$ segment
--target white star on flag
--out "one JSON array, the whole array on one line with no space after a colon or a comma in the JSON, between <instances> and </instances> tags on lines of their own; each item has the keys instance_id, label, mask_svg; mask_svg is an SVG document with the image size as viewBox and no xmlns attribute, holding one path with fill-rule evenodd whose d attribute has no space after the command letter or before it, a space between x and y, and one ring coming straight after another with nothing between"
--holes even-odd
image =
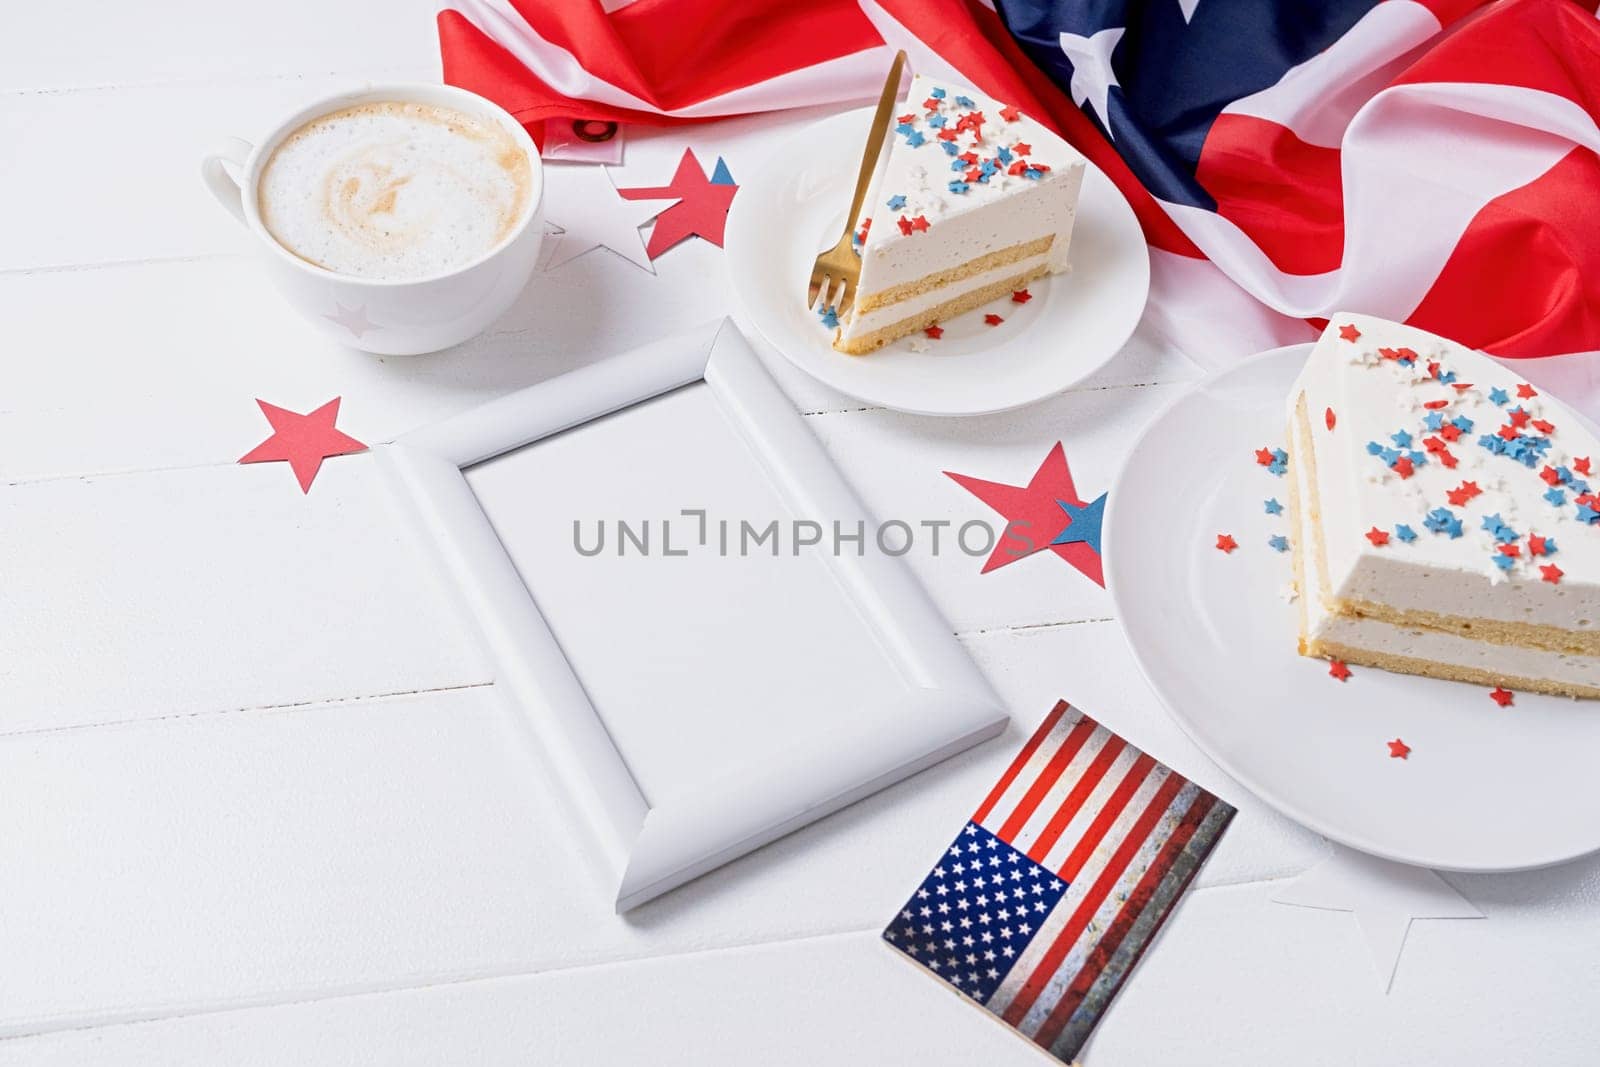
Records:
<instances>
[{"instance_id":1,"label":"white star on flag","mask_svg":"<svg viewBox=\"0 0 1600 1067\"><path fill-rule=\"evenodd\" d=\"M679 198L629 200L620 196L605 167L595 165L546 163L545 172L553 223L559 231L544 270L551 270L596 248L606 248L652 274L654 270L639 228L678 202Z\"/></svg>"},{"instance_id":2,"label":"white star on flag","mask_svg":"<svg viewBox=\"0 0 1600 1067\"><path fill-rule=\"evenodd\" d=\"M1111 125L1107 108L1109 91L1113 87L1120 87L1111 66L1111 55L1125 33L1125 27L1104 29L1089 37L1065 33L1059 35L1060 48L1074 67L1069 88L1075 104L1082 106L1087 102L1100 119L1110 137Z\"/></svg>"},{"instance_id":3,"label":"white star on flag","mask_svg":"<svg viewBox=\"0 0 1600 1067\"><path fill-rule=\"evenodd\" d=\"M1190 23L1198 6L1199 0L1177 0L1185 22Z\"/></svg>"}]
</instances>

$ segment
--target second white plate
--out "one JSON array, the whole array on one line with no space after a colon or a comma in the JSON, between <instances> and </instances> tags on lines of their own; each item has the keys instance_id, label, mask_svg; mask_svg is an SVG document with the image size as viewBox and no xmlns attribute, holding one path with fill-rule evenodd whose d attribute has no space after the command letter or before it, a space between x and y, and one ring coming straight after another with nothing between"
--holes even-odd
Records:
<instances>
[{"instance_id":1,"label":"second white plate","mask_svg":"<svg viewBox=\"0 0 1600 1067\"><path fill-rule=\"evenodd\" d=\"M991 307L1006 319L999 327L986 325L981 309L942 323L944 336L916 353L905 338L867 356L850 356L832 350L831 334L805 306L803 293L817 252L832 245L842 230L872 109L866 108L827 118L783 143L757 178L742 186L730 212L724 240L734 287L755 328L796 366L831 387L867 403L916 414L950 416L984 414L1016 408L1057 394L1100 368L1122 348L1141 317L1149 291L1149 259L1143 235L1133 211L1111 181L1091 163L1085 176L1071 247L1071 272L1031 282L1027 304L1002 302Z\"/></svg>"},{"instance_id":2,"label":"second white plate","mask_svg":"<svg viewBox=\"0 0 1600 1067\"><path fill-rule=\"evenodd\" d=\"M1138 664L1172 715L1201 748L1248 789L1290 817L1332 840L1382 857L1431 868L1496 872L1552 865L1600 849L1600 792L1593 787L1600 736L1600 703L1518 692L1511 708L1496 707L1487 688L1358 667L1344 684L1329 677L1328 663L1296 654L1296 607L1279 595L1292 578L1290 556L1268 548L1270 535L1291 535L1287 517L1265 514L1266 498L1288 503L1288 479L1274 477L1253 461L1254 449L1283 444L1285 397L1312 346L1270 351L1206 379L1156 417L1134 446L1111 492L1104 533L1108 587ZM1398 737L1412 748L1409 759L1391 758L1385 742ZM1226 556L1214 547L1218 533L1231 533L1240 547Z\"/></svg>"}]
</instances>

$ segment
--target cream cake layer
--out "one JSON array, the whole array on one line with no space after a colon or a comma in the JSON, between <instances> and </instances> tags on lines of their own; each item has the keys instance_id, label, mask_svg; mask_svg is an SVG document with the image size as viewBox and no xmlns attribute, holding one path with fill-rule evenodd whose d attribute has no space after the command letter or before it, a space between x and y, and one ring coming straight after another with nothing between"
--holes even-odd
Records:
<instances>
[{"instance_id":1,"label":"cream cake layer","mask_svg":"<svg viewBox=\"0 0 1600 1067\"><path fill-rule=\"evenodd\" d=\"M1066 271L1077 199L1087 162L1076 150L1037 121L970 88L918 74L897 110L897 121L856 229L863 266L850 311L836 336L835 346L846 350L851 339L884 329L866 324L866 313L949 286L955 286L941 301L973 286L959 277L969 267L977 273L1040 253L1049 272Z\"/></svg>"},{"instance_id":2,"label":"cream cake layer","mask_svg":"<svg viewBox=\"0 0 1600 1067\"><path fill-rule=\"evenodd\" d=\"M854 333L864 335L943 305L975 290L987 289L1002 281L1030 280L1048 271L1048 256L1042 253L967 276L955 282L870 310L857 313Z\"/></svg>"},{"instance_id":3,"label":"cream cake layer","mask_svg":"<svg viewBox=\"0 0 1600 1067\"><path fill-rule=\"evenodd\" d=\"M1323 591L1324 584L1317 574L1322 537L1317 511L1312 502L1310 465L1304 461L1303 427L1291 432L1290 506L1300 621L1300 652L1307 656L1336 658L1350 663L1483 685L1502 685L1516 689L1600 699L1600 656L1485 640L1431 627L1399 624L1346 611L1335 611Z\"/></svg>"}]
</instances>

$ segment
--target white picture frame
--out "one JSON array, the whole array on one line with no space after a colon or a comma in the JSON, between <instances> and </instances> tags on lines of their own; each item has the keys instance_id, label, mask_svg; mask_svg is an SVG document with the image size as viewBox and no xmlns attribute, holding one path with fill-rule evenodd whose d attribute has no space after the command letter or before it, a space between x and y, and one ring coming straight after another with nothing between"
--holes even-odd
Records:
<instances>
[{"instance_id":1,"label":"white picture frame","mask_svg":"<svg viewBox=\"0 0 1600 1067\"><path fill-rule=\"evenodd\" d=\"M875 522L731 321L722 320L571 371L374 448L403 512L420 527L494 665L496 681L530 727L619 913L1002 731L1007 719L1000 701L902 559L873 545ZM768 605L740 603L736 630L729 636L728 601L640 605L642 611L671 611L672 631L702 624L720 643L738 647L697 647L675 661L673 680L711 678L746 658L784 654L762 640L769 610L772 631L827 638L865 627L875 645L852 640L830 663L799 663L772 681L793 708L809 683L829 689L815 716L791 712L769 724L751 707L753 730L699 764L699 749L722 749L724 734L713 719L690 755L648 749L664 720L611 710L609 723L590 696L607 679L631 679L624 650L616 664L593 665L607 654L599 620L547 619L523 572L543 566L524 551L521 571L467 476L478 465L505 455L541 461L538 449L590 424L618 435L652 403L693 404L697 432L733 433L749 451L716 442L715 456L756 468L791 513L868 532L865 552L816 551L833 582L806 578L803 595ZM765 559L735 567L707 561L697 566L710 582L767 577ZM585 636L587 687L556 631L581 630ZM687 726L704 704L692 693L654 711ZM858 674L865 705L841 711L838 690ZM586 562L575 554L547 573L564 587ZM647 574L677 580L679 560L646 560L659 568ZM605 599L627 596L629 581L603 585ZM673 787L646 790L643 769ZM539 501L539 478L516 474ZM583 615L567 589L568 615Z\"/></svg>"}]
</instances>

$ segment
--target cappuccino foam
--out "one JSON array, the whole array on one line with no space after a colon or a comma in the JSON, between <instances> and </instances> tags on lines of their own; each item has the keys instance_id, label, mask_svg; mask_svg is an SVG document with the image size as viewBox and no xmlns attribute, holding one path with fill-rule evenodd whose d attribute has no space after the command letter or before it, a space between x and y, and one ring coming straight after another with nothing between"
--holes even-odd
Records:
<instances>
[{"instance_id":1,"label":"cappuccino foam","mask_svg":"<svg viewBox=\"0 0 1600 1067\"><path fill-rule=\"evenodd\" d=\"M521 222L533 187L532 164L520 144L501 125L448 107L401 101L382 101L356 105L312 119L291 133L275 148L258 181L258 209L265 228L284 248L310 263L341 274L397 281L443 274L474 261L498 246Z\"/></svg>"}]
</instances>

